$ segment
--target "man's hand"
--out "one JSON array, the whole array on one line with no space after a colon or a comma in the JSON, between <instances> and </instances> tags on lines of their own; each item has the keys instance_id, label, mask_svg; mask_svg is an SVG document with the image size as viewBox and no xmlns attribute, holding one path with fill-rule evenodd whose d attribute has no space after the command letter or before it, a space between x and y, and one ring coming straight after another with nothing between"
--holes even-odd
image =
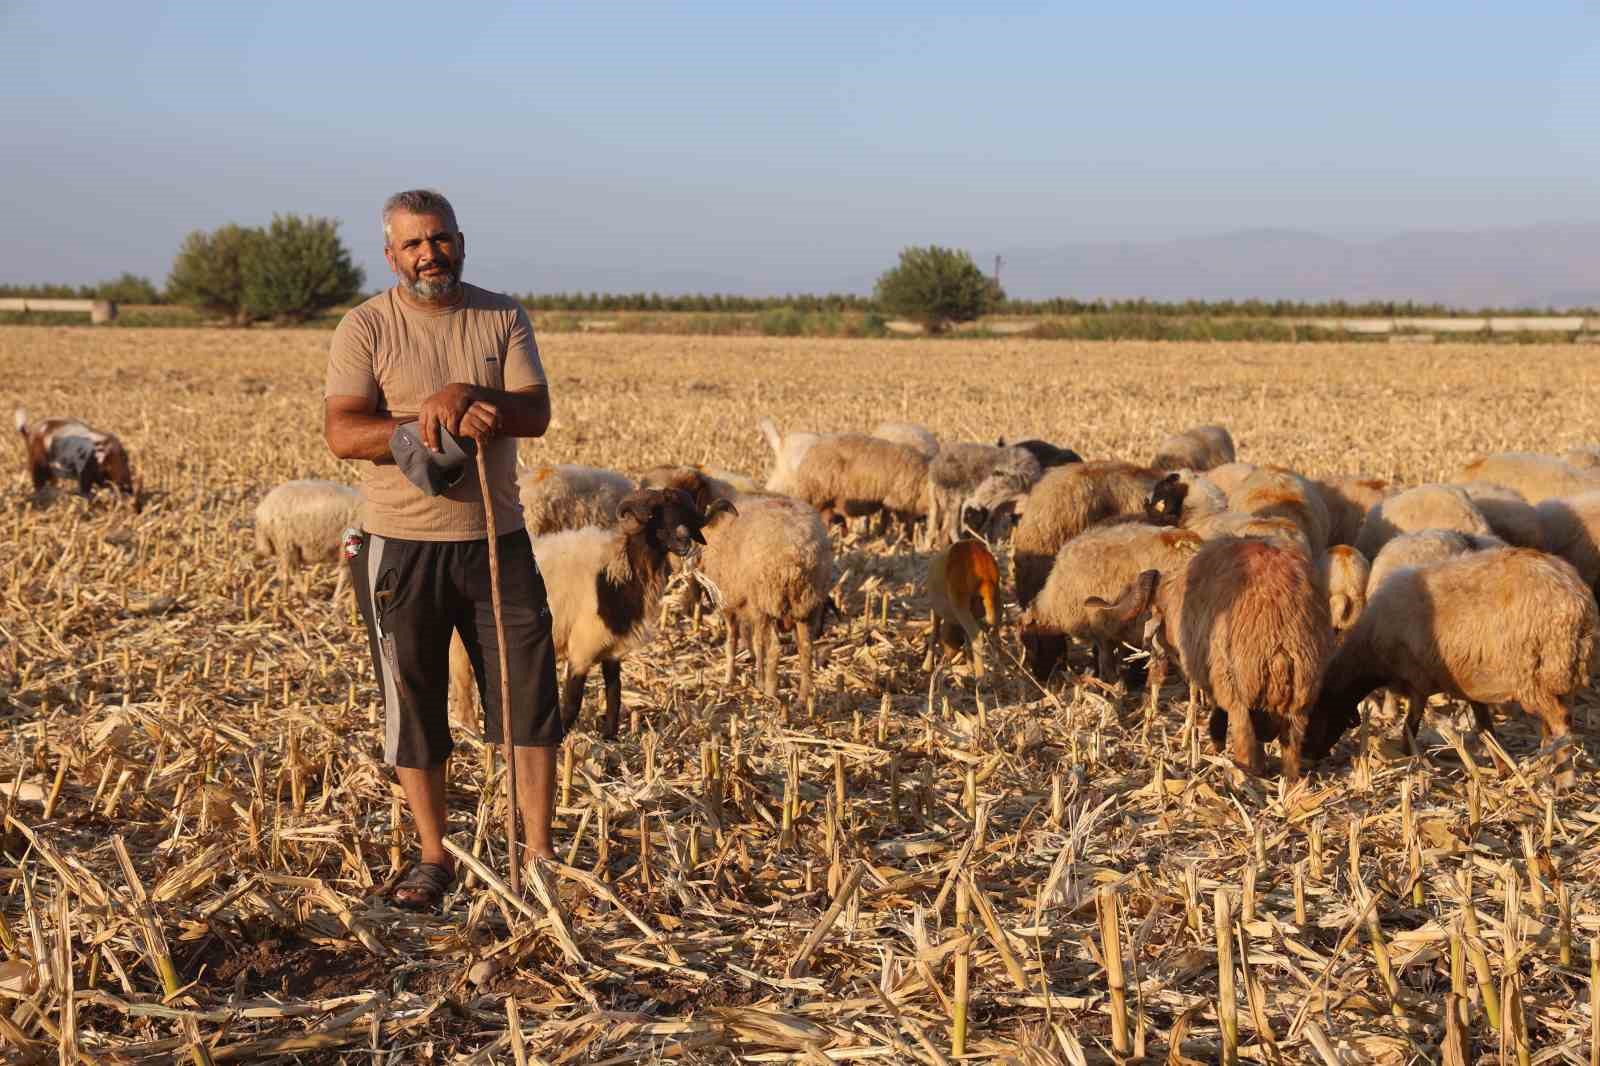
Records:
<instances>
[{"instance_id":1,"label":"man's hand","mask_svg":"<svg viewBox=\"0 0 1600 1066\"><path fill-rule=\"evenodd\" d=\"M453 435L469 437L480 443L498 432L501 427L500 413L496 405L479 397L478 390L473 386L462 383L451 383L422 402L418 412L420 434L425 444L436 452L441 450L438 427L442 425Z\"/></svg>"}]
</instances>

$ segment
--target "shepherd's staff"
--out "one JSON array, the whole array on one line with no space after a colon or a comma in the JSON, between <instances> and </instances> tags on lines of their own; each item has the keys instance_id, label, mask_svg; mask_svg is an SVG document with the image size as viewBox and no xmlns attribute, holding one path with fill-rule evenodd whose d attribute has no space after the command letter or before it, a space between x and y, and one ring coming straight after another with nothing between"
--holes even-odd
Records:
<instances>
[{"instance_id":1,"label":"shepherd's staff","mask_svg":"<svg viewBox=\"0 0 1600 1066\"><path fill-rule=\"evenodd\" d=\"M516 766L512 736L507 648L504 633L501 600L501 588L496 529L492 497L489 491L484 448L475 448L477 468L487 527L492 611L495 625L500 689L500 708L503 755L505 762L506 800L506 833L508 854L510 861L510 885L515 894L521 895L521 876L518 856Z\"/></svg>"}]
</instances>

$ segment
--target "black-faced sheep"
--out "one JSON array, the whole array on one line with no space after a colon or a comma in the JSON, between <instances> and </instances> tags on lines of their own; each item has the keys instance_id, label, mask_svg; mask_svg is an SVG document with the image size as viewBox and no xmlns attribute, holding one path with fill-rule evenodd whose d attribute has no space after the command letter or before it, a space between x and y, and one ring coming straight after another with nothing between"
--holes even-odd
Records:
<instances>
[{"instance_id":1,"label":"black-faced sheep","mask_svg":"<svg viewBox=\"0 0 1600 1066\"><path fill-rule=\"evenodd\" d=\"M925 427L916 424L900 422L881 422L872 430L871 436L913 448L930 460L939 453L941 446L937 437Z\"/></svg>"},{"instance_id":2,"label":"black-faced sheep","mask_svg":"<svg viewBox=\"0 0 1600 1066\"><path fill-rule=\"evenodd\" d=\"M96 487L110 486L131 496L136 495L130 461L125 448L114 434L97 430L78 420L67 418L50 418L30 423L26 411L18 407L14 413L15 429L23 436L27 451L30 477L35 491L59 477L73 481L82 495L89 496Z\"/></svg>"},{"instance_id":3,"label":"black-faced sheep","mask_svg":"<svg viewBox=\"0 0 1600 1066\"><path fill-rule=\"evenodd\" d=\"M1019 607L1028 607L1043 586L1063 545L1096 523L1115 516L1144 514L1149 495L1161 476L1155 471L1118 461L1096 461L1063 466L1047 471L1029 494L1012 539L1014 580Z\"/></svg>"},{"instance_id":4,"label":"black-faced sheep","mask_svg":"<svg viewBox=\"0 0 1600 1066\"><path fill-rule=\"evenodd\" d=\"M1374 505L1399 490L1385 480L1353 476L1314 480L1310 483L1321 497L1330 519L1329 545L1355 545L1367 513Z\"/></svg>"},{"instance_id":5,"label":"black-faced sheep","mask_svg":"<svg viewBox=\"0 0 1600 1066\"><path fill-rule=\"evenodd\" d=\"M1456 486L1432 484L1413 487L1382 500L1371 509L1363 523L1356 546L1367 558L1375 560L1386 543L1400 534L1428 529L1445 529L1485 536L1495 535L1493 528L1465 491Z\"/></svg>"},{"instance_id":6,"label":"black-faced sheep","mask_svg":"<svg viewBox=\"0 0 1600 1066\"><path fill-rule=\"evenodd\" d=\"M1326 755L1343 732L1359 723L1359 704L1372 690L1387 686L1405 694L1410 704L1403 730L1408 747L1414 747L1417 725L1428 698L1437 693L1472 703L1478 728L1491 728L1485 705L1516 701L1538 718L1546 741L1571 734L1570 698L1591 679L1600 614L1593 594L1567 562L1535 550L1509 547L1482 551L1393 572L1371 595L1365 612L1333 658L1306 737L1305 753L1314 759ZM1557 785L1571 783L1570 767L1557 775Z\"/></svg>"},{"instance_id":7,"label":"black-faced sheep","mask_svg":"<svg viewBox=\"0 0 1600 1066\"><path fill-rule=\"evenodd\" d=\"M1154 457L1149 465L1156 470L1173 470L1186 469L1202 472L1236 461L1234 443L1227 429L1220 425L1205 425L1191 428L1167 437L1158 446Z\"/></svg>"},{"instance_id":8,"label":"black-faced sheep","mask_svg":"<svg viewBox=\"0 0 1600 1066\"><path fill-rule=\"evenodd\" d=\"M1459 486L1482 514L1496 536L1512 546L1535 548L1542 548L1543 542L1541 523L1536 510L1517 491L1500 485L1484 482L1471 482Z\"/></svg>"},{"instance_id":9,"label":"black-faced sheep","mask_svg":"<svg viewBox=\"0 0 1600 1066\"><path fill-rule=\"evenodd\" d=\"M573 464L546 464L522 472L518 478L519 495L523 508L525 525L530 535L535 536L592 526L607 528L616 525L619 503L636 487L632 479L616 471Z\"/></svg>"},{"instance_id":10,"label":"black-faced sheep","mask_svg":"<svg viewBox=\"0 0 1600 1066\"><path fill-rule=\"evenodd\" d=\"M1540 503L1536 510L1541 526L1544 549L1566 560L1578 571L1580 578L1593 587L1600 583L1600 490L1570 497L1550 499Z\"/></svg>"},{"instance_id":11,"label":"black-faced sheep","mask_svg":"<svg viewBox=\"0 0 1600 1066\"><path fill-rule=\"evenodd\" d=\"M821 632L834 572L832 544L816 510L789 497L739 497L738 509L715 503L703 532L708 545L694 565L716 591L726 624L726 683L732 683L741 633L748 642L765 695L775 698L778 686L779 631L794 630L799 667L798 699L804 705L812 696L813 640Z\"/></svg>"},{"instance_id":12,"label":"black-faced sheep","mask_svg":"<svg viewBox=\"0 0 1600 1066\"><path fill-rule=\"evenodd\" d=\"M1588 491L1600 490L1600 471L1575 467L1564 460L1549 456L1530 453L1503 453L1474 459L1453 479L1457 484L1479 481L1502 485L1515 490L1530 504L1536 505L1548 499L1574 495Z\"/></svg>"},{"instance_id":13,"label":"black-faced sheep","mask_svg":"<svg viewBox=\"0 0 1600 1066\"><path fill-rule=\"evenodd\" d=\"M1084 603L1091 597L1116 597L1140 572L1152 569L1163 572L1182 568L1202 546L1202 539L1191 531L1136 522L1120 522L1092 527L1066 542L1056 557L1045 583L1024 612L1020 625L1027 669L1042 683L1048 679L1065 651L1067 637L1091 642L1096 650L1096 671L1103 679L1115 679L1119 673L1115 652L1119 642L1140 643L1142 634L1130 618L1110 628L1103 625L1103 618Z\"/></svg>"},{"instance_id":14,"label":"black-faced sheep","mask_svg":"<svg viewBox=\"0 0 1600 1066\"><path fill-rule=\"evenodd\" d=\"M984 632L994 630L1000 623L998 566L994 557L982 543L974 540L960 540L937 553L929 560L926 583L931 615L928 655L930 659L942 650L958 651L965 645L974 675L980 678L983 674L981 639Z\"/></svg>"},{"instance_id":15,"label":"black-faced sheep","mask_svg":"<svg viewBox=\"0 0 1600 1066\"><path fill-rule=\"evenodd\" d=\"M287 583L293 570L303 565L319 563L336 564L341 563L341 536L345 529L360 525L361 495L355 488L328 480L302 479L280 484L268 492L257 505L254 515L255 555L277 560L279 582ZM346 567L337 567L335 596L346 585Z\"/></svg>"},{"instance_id":16,"label":"black-faced sheep","mask_svg":"<svg viewBox=\"0 0 1600 1066\"><path fill-rule=\"evenodd\" d=\"M1149 684L1152 697L1158 692L1170 658L1175 654L1187 679L1214 704L1210 733L1220 747L1223 739L1235 764L1255 775L1265 774L1264 740L1281 740L1283 777L1291 783L1299 777L1301 752L1310 712L1320 687L1331 637L1327 590L1310 558L1297 547L1267 540L1225 538L1205 544L1182 569L1143 573L1112 604L1098 598L1088 605L1098 627L1126 627L1150 609L1151 659Z\"/></svg>"}]
</instances>

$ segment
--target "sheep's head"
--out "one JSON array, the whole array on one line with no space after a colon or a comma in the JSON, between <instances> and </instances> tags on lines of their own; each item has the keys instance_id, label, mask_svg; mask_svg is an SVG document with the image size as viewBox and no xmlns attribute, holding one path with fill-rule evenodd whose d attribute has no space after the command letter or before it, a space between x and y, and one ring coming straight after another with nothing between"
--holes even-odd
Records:
<instances>
[{"instance_id":1,"label":"sheep's head","mask_svg":"<svg viewBox=\"0 0 1600 1066\"><path fill-rule=\"evenodd\" d=\"M661 466L652 469L639 479L640 489L681 489L691 496L698 507L705 509L714 499L715 486L702 470L688 466Z\"/></svg>"},{"instance_id":2,"label":"sheep's head","mask_svg":"<svg viewBox=\"0 0 1600 1066\"><path fill-rule=\"evenodd\" d=\"M1168 474L1153 487L1145 503L1145 517L1150 524L1172 526L1178 525L1189 488L1180 478L1179 474L1175 472Z\"/></svg>"},{"instance_id":3,"label":"sheep's head","mask_svg":"<svg viewBox=\"0 0 1600 1066\"><path fill-rule=\"evenodd\" d=\"M697 507L692 496L680 489L643 489L630 494L621 501L618 507L619 529L629 538L642 537L649 546L662 552L692 558L706 542L701 531L711 518L724 510L738 513L728 501L715 501L704 513Z\"/></svg>"},{"instance_id":4,"label":"sheep's head","mask_svg":"<svg viewBox=\"0 0 1600 1066\"><path fill-rule=\"evenodd\" d=\"M118 442L109 439L96 443L95 448L95 457L103 478L122 491L131 495L134 491L131 466L126 452Z\"/></svg>"}]
</instances>

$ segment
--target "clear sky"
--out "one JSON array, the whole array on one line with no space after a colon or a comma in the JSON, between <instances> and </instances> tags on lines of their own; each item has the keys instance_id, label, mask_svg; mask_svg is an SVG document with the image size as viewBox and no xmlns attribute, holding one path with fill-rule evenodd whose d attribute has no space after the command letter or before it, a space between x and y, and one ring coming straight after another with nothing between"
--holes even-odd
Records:
<instances>
[{"instance_id":1,"label":"clear sky","mask_svg":"<svg viewBox=\"0 0 1600 1066\"><path fill-rule=\"evenodd\" d=\"M569 2L556 4L94 3L0 0L0 187L8 204L0 282L101 280L128 269L163 281L183 234L230 221L264 223L276 210L337 217L373 288L387 282L375 212L387 192L430 184L453 198L468 238L468 279L502 290L863 291L906 243L941 243L969 249L977 259L1083 239L1155 239L1270 226L1365 238L1414 229L1472 229L1600 219L1600 3L1192 3L1174 4Z\"/></svg>"}]
</instances>

